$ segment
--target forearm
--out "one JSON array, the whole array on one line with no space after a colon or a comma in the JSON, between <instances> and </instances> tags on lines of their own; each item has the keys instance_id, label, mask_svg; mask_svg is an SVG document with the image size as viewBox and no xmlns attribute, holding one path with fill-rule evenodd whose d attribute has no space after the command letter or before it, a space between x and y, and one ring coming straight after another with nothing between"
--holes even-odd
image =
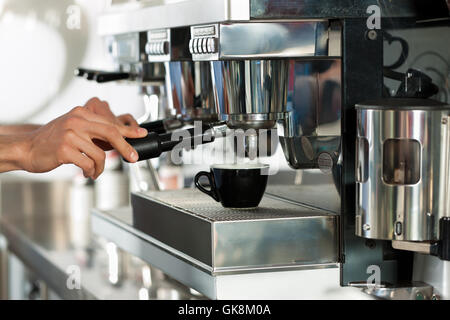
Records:
<instances>
[{"instance_id":1,"label":"forearm","mask_svg":"<svg viewBox=\"0 0 450 320\"><path fill-rule=\"evenodd\" d=\"M0 135L0 172L4 172L23 169L22 163L25 156L25 152L27 143L29 139L26 134L21 134L19 135Z\"/></svg>"},{"instance_id":2,"label":"forearm","mask_svg":"<svg viewBox=\"0 0 450 320\"><path fill-rule=\"evenodd\" d=\"M19 125L0 125L0 135L12 135L21 134L29 132L36 130L41 127L41 125L31 124L23 124Z\"/></svg>"}]
</instances>

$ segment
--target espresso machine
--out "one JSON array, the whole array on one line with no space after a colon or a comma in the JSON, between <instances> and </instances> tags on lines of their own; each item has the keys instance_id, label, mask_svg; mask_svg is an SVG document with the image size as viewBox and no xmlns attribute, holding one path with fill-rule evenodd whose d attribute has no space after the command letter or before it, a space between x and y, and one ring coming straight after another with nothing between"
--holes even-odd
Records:
<instances>
[{"instance_id":1,"label":"espresso machine","mask_svg":"<svg viewBox=\"0 0 450 320\"><path fill-rule=\"evenodd\" d=\"M450 141L447 125L450 109L448 102L429 99L437 94L436 87L425 73L414 69L401 74L384 64L385 42L393 39L386 30L411 29L431 23L448 26L449 9L445 1L437 1L424 10L419 1L378 1L383 29L369 28L367 8L373 3L364 0L350 6L340 1L215 0L211 1L188 0L172 3L152 4L128 11L107 13L100 18L99 31L106 36L130 32L147 32L145 51L150 61L165 63L166 87L170 108L188 124L194 119L205 120L215 139L224 132L213 129L225 125L230 129L255 130L276 130L285 160L295 173L313 173L313 179L296 179L295 183L269 185L259 208L248 210L224 208L195 189L135 192L131 196L131 208L110 212L95 211L93 215L93 231L111 239L121 247L137 255L187 286L213 299L240 298L339 298L430 299L449 298L449 212L448 145ZM386 89L385 78L393 78L401 82L396 94ZM157 140L167 142L153 135L152 139L141 142L147 146ZM152 158L160 154L159 150L145 155ZM185 94L189 88L197 94Z\"/></svg>"}]
</instances>

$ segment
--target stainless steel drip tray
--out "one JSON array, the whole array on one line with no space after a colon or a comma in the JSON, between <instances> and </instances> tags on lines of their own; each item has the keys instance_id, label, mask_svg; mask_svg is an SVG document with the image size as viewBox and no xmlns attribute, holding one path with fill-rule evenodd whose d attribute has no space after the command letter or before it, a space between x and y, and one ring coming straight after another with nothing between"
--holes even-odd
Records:
<instances>
[{"instance_id":1,"label":"stainless steel drip tray","mask_svg":"<svg viewBox=\"0 0 450 320\"><path fill-rule=\"evenodd\" d=\"M266 195L257 209L227 209L204 194L194 189L183 189L185 190L133 193L131 199L133 211L133 227L156 240L167 250L202 268L214 273L239 271L255 269L285 268L338 262L337 216L323 211L317 210Z\"/></svg>"}]
</instances>

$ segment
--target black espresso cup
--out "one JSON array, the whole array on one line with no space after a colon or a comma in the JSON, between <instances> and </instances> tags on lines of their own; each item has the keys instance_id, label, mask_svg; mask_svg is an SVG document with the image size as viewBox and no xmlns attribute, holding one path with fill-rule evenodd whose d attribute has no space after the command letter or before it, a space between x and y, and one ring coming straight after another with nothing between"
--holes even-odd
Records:
<instances>
[{"instance_id":1,"label":"black espresso cup","mask_svg":"<svg viewBox=\"0 0 450 320\"><path fill-rule=\"evenodd\" d=\"M267 184L269 165L261 164L247 164L239 165L233 164L231 165L223 164L221 165L214 165L210 167L210 172L202 171L195 176L195 184L198 189L222 204L223 207L230 208L253 208L258 206L263 196ZM206 189L199 181L202 176L208 177L210 185L210 190Z\"/></svg>"}]
</instances>

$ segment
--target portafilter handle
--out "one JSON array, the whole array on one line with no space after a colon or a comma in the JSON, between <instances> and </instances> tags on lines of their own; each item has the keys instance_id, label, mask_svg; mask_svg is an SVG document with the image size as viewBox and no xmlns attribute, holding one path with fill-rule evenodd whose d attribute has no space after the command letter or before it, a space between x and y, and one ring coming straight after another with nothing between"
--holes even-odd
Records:
<instances>
[{"instance_id":1,"label":"portafilter handle","mask_svg":"<svg viewBox=\"0 0 450 320\"><path fill-rule=\"evenodd\" d=\"M75 76L87 78L85 79L89 80L93 80L97 82L98 83L103 83L122 80L130 79L131 75L130 73L124 72L114 72L95 70L83 68L77 68L74 72Z\"/></svg>"},{"instance_id":2,"label":"portafilter handle","mask_svg":"<svg viewBox=\"0 0 450 320\"><path fill-rule=\"evenodd\" d=\"M192 128L175 131L171 133L167 133L159 134L155 132L149 132L147 136L143 138L127 138L126 140L130 145L134 147L138 154L140 162L141 161L159 157L164 152L171 151L178 145L183 142L182 147L193 148L198 145L213 142L216 137L224 135L222 126L215 125L210 125L208 126L203 126L200 131L196 128Z\"/></svg>"},{"instance_id":3,"label":"portafilter handle","mask_svg":"<svg viewBox=\"0 0 450 320\"><path fill-rule=\"evenodd\" d=\"M183 127L184 123L182 119L177 118L173 117L175 118L170 118L159 120L143 123L140 124L140 127L147 129L147 131L152 132L159 134L168 133L166 132L171 131Z\"/></svg>"}]
</instances>

